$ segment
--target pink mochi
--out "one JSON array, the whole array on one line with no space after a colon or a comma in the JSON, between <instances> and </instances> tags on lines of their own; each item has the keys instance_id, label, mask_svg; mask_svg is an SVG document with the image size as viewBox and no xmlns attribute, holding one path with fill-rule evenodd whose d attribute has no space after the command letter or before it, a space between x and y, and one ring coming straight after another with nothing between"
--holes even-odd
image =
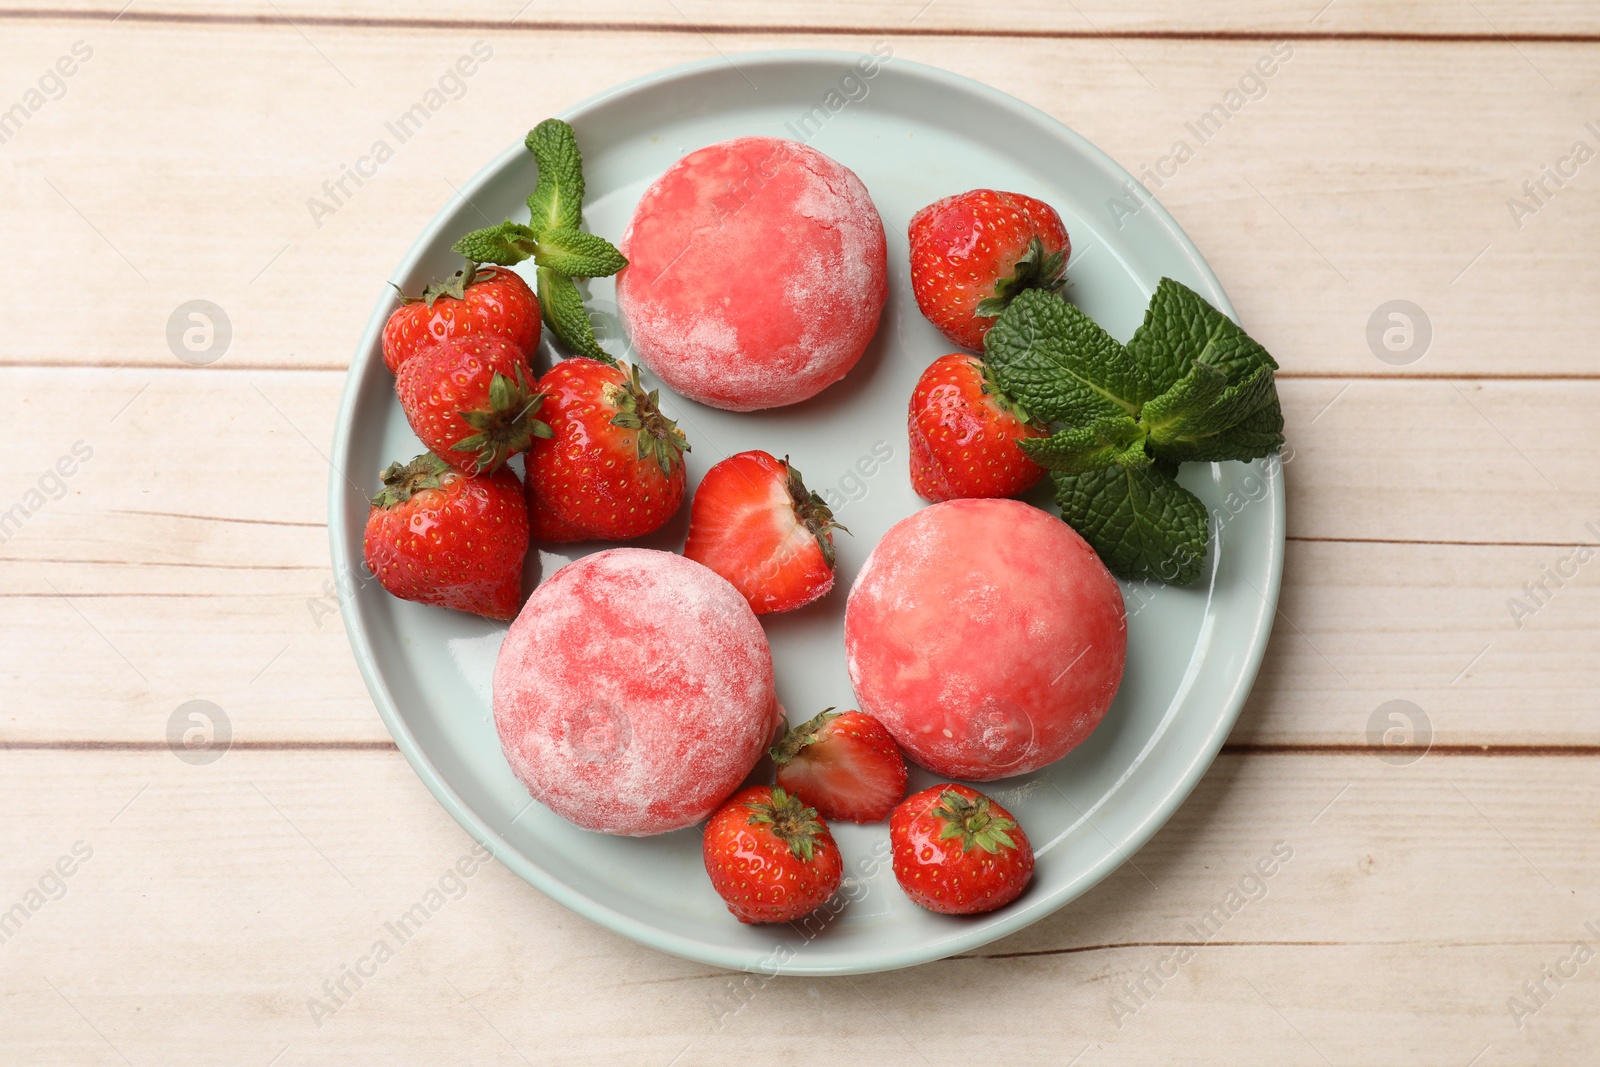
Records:
<instances>
[{"instance_id":1,"label":"pink mochi","mask_svg":"<svg viewBox=\"0 0 1600 1067\"><path fill-rule=\"evenodd\" d=\"M645 192L619 246L630 262L617 278L618 308L639 358L668 386L687 398L719 408L744 411L788 405L810 398L849 373L875 334L887 294L886 243L882 221L864 185L852 171L819 152L794 141L747 136L702 148L680 159Z\"/></svg>"},{"instance_id":2,"label":"pink mochi","mask_svg":"<svg viewBox=\"0 0 1600 1067\"><path fill-rule=\"evenodd\" d=\"M1120 589L1097 555L1068 524L1028 504L1008 499L962 499L932 505L895 525L884 535L857 576L846 606L845 635L849 674L861 709L879 719L913 760L943 777L984 781L1030 772L1056 761L1088 737L1103 718L1119 688L1126 656L1126 616Z\"/></svg>"},{"instance_id":3,"label":"pink mochi","mask_svg":"<svg viewBox=\"0 0 1600 1067\"><path fill-rule=\"evenodd\" d=\"M709 816L746 778L766 750L782 712L775 695L773 666L767 638L744 597L728 581L700 564L673 553L621 547L584 557L563 567L535 590L510 628L500 651L493 679L493 712L507 762L534 798L583 829L629 836L653 835L692 825Z\"/></svg>"}]
</instances>

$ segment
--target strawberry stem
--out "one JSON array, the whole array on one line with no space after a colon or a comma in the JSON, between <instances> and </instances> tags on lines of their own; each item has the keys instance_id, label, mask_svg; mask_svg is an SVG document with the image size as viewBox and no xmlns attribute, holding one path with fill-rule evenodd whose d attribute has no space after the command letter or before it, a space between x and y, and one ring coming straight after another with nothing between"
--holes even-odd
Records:
<instances>
[{"instance_id":1,"label":"strawberry stem","mask_svg":"<svg viewBox=\"0 0 1600 1067\"><path fill-rule=\"evenodd\" d=\"M932 810L931 814L947 822L939 836L943 840L961 837L963 854L975 845L992 854L998 853L1000 847L1018 848L1007 831L1016 827L1016 821L990 813L991 801L981 794L970 800L952 789L946 789L940 797L939 805Z\"/></svg>"},{"instance_id":2,"label":"strawberry stem","mask_svg":"<svg viewBox=\"0 0 1600 1067\"><path fill-rule=\"evenodd\" d=\"M810 862L814 854L817 835L825 831L825 826L817 817L817 812L775 784L770 790L770 800L750 800L745 803L751 813L747 821L750 826L767 825L773 835L788 845L792 854L803 861Z\"/></svg>"},{"instance_id":3,"label":"strawberry stem","mask_svg":"<svg viewBox=\"0 0 1600 1067\"><path fill-rule=\"evenodd\" d=\"M388 508L404 503L420 491L444 488L440 477L452 470L451 466L433 453L427 452L413 458L404 466L394 461L381 475L383 488L371 499L371 503L379 507Z\"/></svg>"},{"instance_id":4,"label":"strawberry stem","mask_svg":"<svg viewBox=\"0 0 1600 1067\"><path fill-rule=\"evenodd\" d=\"M451 449L476 456L477 473L485 473L499 468L511 455L527 450L535 437L551 438L553 433L547 424L534 417L546 394L531 392L520 364L514 380L497 371L492 378L489 393L490 411L460 411L459 416L476 432L455 442Z\"/></svg>"},{"instance_id":5,"label":"strawberry stem","mask_svg":"<svg viewBox=\"0 0 1600 1067\"><path fill-rule=\"evenodd\" d=\"M692 450L683 431L659 410L659 390L643 391L639 367L618 364L626 376L625 382L607 387L607 400L619 409L611 420L612 424L623 428L636 430L637 458L642 461L653 458L665 475L671 476L683 453Z\"/></svg>"},{"instance_id":6,"label":"strawberry stem","mask_svg":"<svg viewBox=\"0 0 1600 1067\"><path fill-rule=\"evenodd\" d=\"M818 494L807 489L799 471L791 465L786 455L783 462L788 475L786 485L797 520L806 527L816 540L826 563L831 568L835 565L836 555L830 532L836 529L846 533L851 532L834 519L832 511Z\"/></svg>"}]
</instances>

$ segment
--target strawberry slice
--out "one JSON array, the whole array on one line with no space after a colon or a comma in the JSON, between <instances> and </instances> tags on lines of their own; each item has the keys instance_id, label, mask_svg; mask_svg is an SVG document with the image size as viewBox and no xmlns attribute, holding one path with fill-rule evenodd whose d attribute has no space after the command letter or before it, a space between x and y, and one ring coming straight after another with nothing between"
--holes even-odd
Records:
<instances>
[{"instance_id":1,"label":"strawberry slice","mask_svg":"<svg viewBox=\"0 0 1600 1067\"><path fill-rule=\"evenodd\" d=\"M790 731L769 753L777 765L776 782L827 818L858 822L883 821L904 797L907 785L907 765L887 729L876 719L855 709L840 714L829 709Z\"/></svg>"},{"instance_id":2,"label":"strawberry slice","mask_svg":"<svg viewBox=\"0 0 1600 1067\"><path fill-rule=\"evenodd\" d=\"M684 556L707 566L733 584L744 595L757 615L792 610L820 598L833 587L835 556L831 530L841 529L820 497L807 489L798 471L764 451L754 450L730 456L708 469L694 496Z\"/></svg>"}]
</instances>

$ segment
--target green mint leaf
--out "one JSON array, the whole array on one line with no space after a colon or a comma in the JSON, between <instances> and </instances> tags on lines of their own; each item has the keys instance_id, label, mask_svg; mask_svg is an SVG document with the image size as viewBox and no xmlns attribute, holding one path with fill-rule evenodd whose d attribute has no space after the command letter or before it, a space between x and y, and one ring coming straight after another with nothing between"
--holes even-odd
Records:
<instances>
[{"instance_id":1,"label":"green mint leaf","mask_svg":"<svg viewBox=\"0 0 1600 1067\"><path fill-rule=\"evenodd\" d=\"M473 231L459 239L452 249L474 263L488 263L509 266L519 263L533 255L538 245L534 231L527 226L507 220L501 224Z\"/></svg>"},{"instance_id":2,"label":"green mint leaf","mask_svg":"<svg viewBox=\"0 0 1600 1067\"><path fill-rule=\"evenodd\" d=\"M1156 454L1176 461L1213 460L1250 460L1270 453L1282 444L1282 423L1272 367L1262 366L1231 387L1221 371L1205 363L1196 363L1188 375L1162 396L1145 405L1142 418L1149 432L1151 448ZM1237 435L1234 430L1259 413L1267 413L1263 420Z\"/></svg>"},{"instance_id":3,"label":"green mint leaf","mask_svg":"<svg viewBox=\"0 0 1600 1067\"><path fill-rule=\"evenodd\" d=\"M1143 400L1163 395L1187 375L1195 362L1205 362L1223 372L1230 382L1238 382L1262 366L1276 370L1278 365L1263 347L1249 337L1238 325L1192 290L1171 278L1162 278L1153 295L1143 322L1128 343L1127 349L1147 373L1151 390Z\"/></svg>"},{"instance_id":4,"label":"green mint leaf","mask_svg":"<svg viewBox=\"0 0 1600 1067\"><path fill-rule=\"evenodd\" d=\"M1153 579L1176 585L1190 585L1203 574L1208 535L1208 515L1202 502L1155 465L1141 468L1109 467L1085 473L1053 472L1057 501L1064 519L1079 532L1115 574L1128 580Z\"/></svg>"},{"instance_id":5,"label":"green mint leaf","mask_svg":"<svg viewBox=\"0 0 1600 1067\"><path fill-rule=\"evenodd\" d=\"M542 266L536 272L536 289L544 319L565 347L575 354L586 356L614 365L616 360L598 344L584 306L581 294L572 278L551 268Z\"/></svg>"},{"instance_id":6,"label":"green mint leaf","mask_svg":"<svg viewBox=\"0 0 1600 1067\"><path fill-rule=\"evenodd\" d=\"M528 133L524 145L534 157L538 168L537 185L528 199L531 227L539 236L550 230L577 230L581 223L582 202L585 192L581 155L571 126L559 119L547 119Z\"/></svg>"},{"instance_id":7,"label":"green mint leaf","mask_svg":"<svg viewBox=\"0 0 1600 1067\"><path fill-rule=\"evenodd\" d=\"M1088 426L1065 429L1048 438L1028 438L1019 440L1018 444L1029 457L1045 468L1066 473L1080 473L1100 469L1112 464L1129 467L1147 466L1153 461L1144 448L1145 434L1136 420L1126 414L1103 418Z\"/></svg>"},{"instance_id":8,"label":"green mint leaf","mask_svg":"<svg viewBox=\"0 0 1600 1067\"><path fill-rule=\"evenodd\" d=\"M547 268L570 277L603 277L615 274L627 265L627 261L615 247L601 237L576 230L546 230L539 238L535 259L540 268Z\"/></svg>"},{"instance_id":9,"label":"green mint leaf","mask_svg":"<svg viewBox=\"0 0 1600 1067\"><path fill-rule=\"evenodd\" d=\"M1158 462L1164 459L1175 465L1179 462L1217 462L1229 460L1247 460L1271 455L1279 450L1284 442L1282 413L1275 393L1269 403L1241 421L1214 435L1169 441L1161 445L1157 451Z\"/></svg>"},{"instance_id":10,"label":"green mint leaf","mask_svg":"<svg viewBox=\"0 0 1600 1067\"><path fill-rule=\"evenodd\" d=\"M1019 294L994 323L985 340L985 359L1003 390L1038 420L1081 426L1107 416L1137 416L1141 402L1149 395L1148 378L1126 349L1075 306L1046 290L1028 289Z\"/></svg>"}]
</instances>

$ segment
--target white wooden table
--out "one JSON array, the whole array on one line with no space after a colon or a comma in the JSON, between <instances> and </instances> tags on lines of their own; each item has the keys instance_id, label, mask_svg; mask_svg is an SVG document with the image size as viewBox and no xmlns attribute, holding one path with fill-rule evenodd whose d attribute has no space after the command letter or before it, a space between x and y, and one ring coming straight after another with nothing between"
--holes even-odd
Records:
<instances>
[{"instance_id":1,"label":"white wooden table","mask_svg":"<svg viewBox=\"0 0 1600 1067\"><path fill-rule=\"evenodd\" d=\"M496 0L465 9L413 0L50 0L0 10L0 398L3 637L0 792L0 1062L7 1064L961 1063L1594 1064L1600 1056L1600 672L1600 566L1576 546L1600 543L1600 366L1600 66L1600 4L1508 0L1074 3L877 0L725 4L685 0ZM1138 171L1206 253L1252 331L1278 356L1290 440L1288 557L1281 610L1265 667L1229 744L1193 797L1132 863L1049 920L971 955L893 974L759 983L643 949L565 911L493 863L479 868L388 961L361 964L389 921L425 897L473 843L430 798L388 739L357 674L332 597L325 525L326 454L343 374L378 287L435 208L527 125L615 82L688 59L781 47L868 48L882 38L901 56L972 75L1046 109ZM478 40L493 57L330 213L309 208ZM224 309L232 339L205 367L180 362L168 341L168 316L196 298ZM168 748L169 721L192 699L223 709L233 743L214 763L185 763ZM1162 159L1273 50L1288 54L1181 166ZM1369 323L1394 299L1420 307L1432 334L1376 344ZM1293 854L1261 891L1229 897L1277 842ZM1227 908L1219 933L1198 935L1200 916Z\"/></svg>"}]
</instances>

